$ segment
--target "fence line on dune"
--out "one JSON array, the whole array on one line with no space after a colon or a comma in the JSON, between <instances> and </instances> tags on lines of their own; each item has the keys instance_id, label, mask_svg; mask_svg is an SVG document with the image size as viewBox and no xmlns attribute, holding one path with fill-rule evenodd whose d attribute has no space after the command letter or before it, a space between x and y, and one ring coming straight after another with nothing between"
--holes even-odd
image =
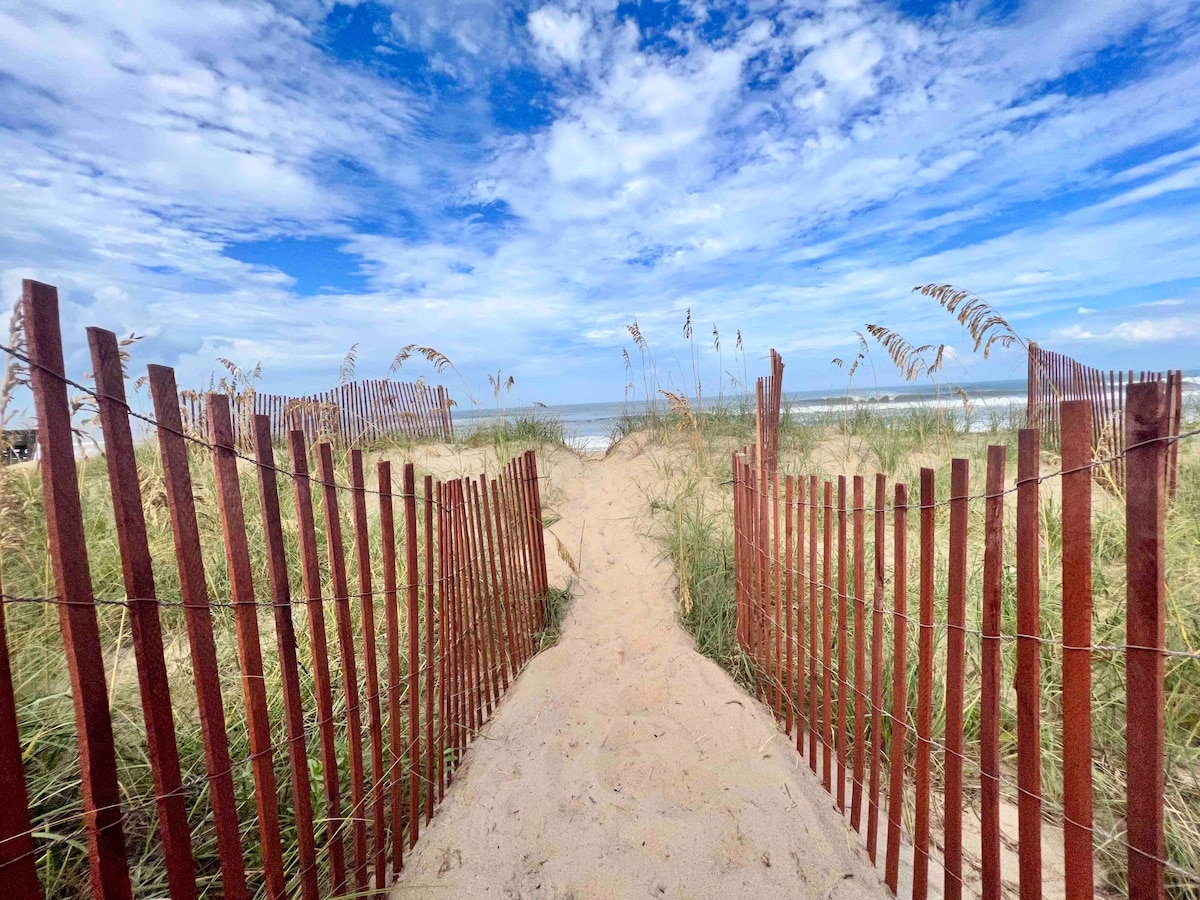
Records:
<instances>
[{"instance_id":1,"label":"fence line on dune","mask_svg":"<svg viewBox=\"0 0 1200 900\"><path fill-rule=\"evenodd\" d=\"M1093 543L1092 482L1098 468L1114 461L1095 454L1095 403L1087 399L1063 400L1055 414L1063 459L1060 471L1042 472L1039 429L1020 431L1015 483L1006 485L1006 446L988 447L985 491L971 494L969 460L952 460L948 496L938 496L936 471L923 467L917 497L877 473L871 502L863 475L832 479L777 473L756 445L732 454L736 641L749 660L756 689L857 833L864 834L870 860L882 862L887 886L898 891L903 836L911 840L912 898L928 896L933 866L941 866L944 897L959 898L966 889L991 900L1006 892L1037 900L1043 889L1043 822L1062 827L1065 896L1071 900L1093 897L1098 846L1124 848L1123 887L1134 898L1200 890L1200 874L1169 860L1164 828L1164 666L1195 666L1200 654L1166 647L1165 521L1171 452L1193 433L1180 434L1165 378L1127 384L1122 442L1126 562L1125 643L1116 647L1093 644ZM1098 653L1123 662L1125 747L1117 833L1110 833L1094 818L1093 747L1093 662ZM1061 634L1043 633L1041 484L1053 479L1061 481L1062 577ZM1043 733L1061 728L1061 783L1047 784L1042 773ZM979 799L979 858L965 858L963 811L971 798ZM1015 656L1014 702L1006 702L1001 682L1002 662ZM1015 889L1002 865L1002 845L1019 847ZM1015 546L1005 547L1005 507L1016 494ZM968 553L984 552L977 588L968 593ZM1016 834L1002 828L1002 804L1015 798ZM932 818L939 793L943 810L940 860ZM915 700L910 682L910 643L916 643ZM1015 747L1015 780L1000 751ZM917 609L909 611L910 575L915 576ZM931 783L931 763L941 763L941 785ZM963 716L977 720L968 747ZM968 683L979 707L963 709ZM1053 682L1042 693L1046 660ZM916 556L909 551L910 530L916 536ZM942 734L933 732L935 703ZM968 609L980 627L968 627Z\"/></svg>"},{"instance_id":2,"label":"fence line on dune","mask_svg":"<svg viewBox=\"0 0 1200 900\"><path fill-rule=\"evenodd\" d=\"M1062 427L1059 412L1061 402L1072 400L1089 401L1092 409L1091 438L1094 454L1106 461L1097 467L1096 479L1106 486L1120 492L1125 484L1126 407L1128 392L1132 385L1148 382L1161 382L1165 384L1168 406L1168 436L1177 435L1182 427L1183 385L1182 369L1162 372L1101 370L1084 364L1064 354L1046 350L1031 342L1028 346L1027 400L1026 415L1027 427L1039 429L1046 446L1057 448L1061 445ZM1177 483L1178 445L1172 442L1168 447L1166 475L1168 497L1174 497Z\"/></svg>"},{"instance_id":3,"label":"fence line on dune","mask_svg":"<svg viewBox=\"0 0 1200 900\"><path fill-rule=\"evenodd\" d=\"M43 491L55 596L1 596L0 626L0 879L19 900L43 897L43 863L86 858L89 895L100 900L131 899L135 890L124 826L132 814L153 815L171 898L195 898L202 882L228 898L366 896L386 889L443 797L466 748L537 647L537 633L546 627L548 587L537 460L532 450L510 460L498 476L441 480L426 475L419 493L413 464L405 464L398 490L388 460L377 462L377 488L367 487L362 450L349 452L350 484L338 483L330 443L315 446L316 473L309 473L310 448L303 430L288 432L289 468L275 462L275 424L266 413L252 417L252 454L237 449L229 398L218 392L205 397L205 438L184 428L173 370L150 366L153 418L129 408L117 338L108 330L87 330L95 374L94 391L65 377L56 288L27 280L22 288L28 352L5 348L28 366L38 419ZM57 609L73 706L79 773L79 810L47 821L29 794L25 774L33 737L19 728L12 637L5 615L27 606ZM86 393L99 407L115 533L123 566L124 598L95 598L74 451L68 385ZM97 614L111 606L129 617L153 791L141 797L122 796L118 723L112 709ZM158 599L130 419L141 419L156 432L181 590L179 599ZM218 507L229 582L229 598L211 598L197 516L206 501ZM186 692L189 669L197 705L205 771L184 770L174 702ZM189 652L182 668L165 655L161 615L177 610L184 614ZM236 639L240 691L223 692L216 646L231 644ZM253 466L262 529L248 528L239 463ZM211 460L216 476L216 498L198 498L191 482L192 457ZM287 552L279 475L294 497L298 573ZM271 696L276 660L266 667L259 626L275 629L279 696ZM296 605L308 612L308 659L291 613ZM341 498L348 500L354 566L347 566ZM251 549L266 558L267 586L255 585ZM234 760L230 745L246 729L250 753ZM372 551L369 501L378 517L380 557ZM325 528L317 525L313 493L319 492ZM292 598L291 584L298 574L304 599ZM271 722L271 703L283 706L282 721ZM335 622L330 636L324 616L330 606ZM383 585L371 580L379 563Z\"/></svg>"},{"instance_id":4,"label":"fence line on dune","mask_svg":"<svg viewBox=\"0 0 1200 900\"><path fill-rule=\"evenodd\" d=\"M310 444L324 439L345 446L360 446L366 442L388 438L451 440L453 436L452 402L445 387L420 381L409 383L380 378L347 382L325 392L297 397L263 393L251 390L232 395L234 439L238 446L249 447L253 445L254 419L258 416L267 416L273 440L284 441L292 430L300 430ZM180 394L184 428L198 435L207 434L207 393L183 389Z\"/></svg>"}]
</instances>

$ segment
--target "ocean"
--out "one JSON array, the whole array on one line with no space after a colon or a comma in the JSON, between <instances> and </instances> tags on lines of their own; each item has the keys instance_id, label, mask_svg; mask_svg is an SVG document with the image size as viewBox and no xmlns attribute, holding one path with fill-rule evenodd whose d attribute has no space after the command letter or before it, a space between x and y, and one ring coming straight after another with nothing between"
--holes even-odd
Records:
<instances>
[{"instance_id":1,"label":"ocean","mask_svg":"<svg viewBox=\"0 0 1200 900\"><path fill-rule=\"evenodd\" d=\"M883 416L922 406L944 409L958 420L965 415L963 402L953 388L936 389L929 385L908 384L870 390L859 388L846 392L812 391L784 392L784 408L801 420L819 418L865 405ZM623 415L646 410L645 399L621 401L515 408L504 410L509 417L528 414L557 418L562 422L571 445L580 450L603 451L609 447L615 430ZM992 422L1022 421L1026 402L1026 383L1024 379L976 382L966 389L971 409L970 428L986 430ZM461 435L496 421L501 414L495 409L460 409L454 412L455 430ZM748 395L726 395L721 398L704 397L702 408L710 408L720 403L727 406L753 408L753 398ZM1189 374L1184 377L1185 408L1200 405L1200 374ZM653 401L662 412L667 409L666 400Z\"/></svg>"}]
</instances>

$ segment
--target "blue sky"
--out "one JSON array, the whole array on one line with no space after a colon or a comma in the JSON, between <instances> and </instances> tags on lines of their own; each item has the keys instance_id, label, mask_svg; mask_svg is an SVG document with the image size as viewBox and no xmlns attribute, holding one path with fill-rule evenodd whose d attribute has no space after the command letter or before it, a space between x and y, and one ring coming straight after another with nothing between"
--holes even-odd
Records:
<instances>
[{"instance_id":1,"label":"blue sky","mask_svg":"<svg viewBox=\"0 0 1200 900\"><path fill-rule=\"evenodd\" d=\"M1200 310L1200 8L1185 2L753 2L741 4L464 0L386 2L13 2L0 11L0 294L7 306L27 276L60 286L73 372L86 370L82 325L146 334L134 361L176 364L183 385L206 382L218 356L264 367L263 390L297 392L329 387L348 348L358 342L360 375L382 377L398 348L414 341L446 352L482 396L488 371L514 375L522 400L552 402L621 399L626 324L636 319L657 351L665 382L686 354L681 331L687 308L703 339L702 374L710 392L720 374L709 332L721 329L726 370L736 329L743 335L753 376L770 345L784 353L791 389L844 384L829 359L854 353L853 329L881 321L916 342L947 341L957 353L951 379L1020 377L1025 369L1018 351L975 360L955 322L910 287L948 280L981 294L1008 315L1022 335L1097 365L1141 368L1196 367ZM875 351L880 383L898 380Z\"/></svg>"}]
</instances>

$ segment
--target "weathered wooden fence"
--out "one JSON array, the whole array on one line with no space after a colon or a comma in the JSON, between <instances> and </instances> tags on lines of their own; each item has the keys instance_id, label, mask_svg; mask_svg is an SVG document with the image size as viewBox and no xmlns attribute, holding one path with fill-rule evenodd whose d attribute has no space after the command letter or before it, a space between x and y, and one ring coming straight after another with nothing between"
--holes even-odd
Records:
<instances>
[{"instance_id":1,"label":"weathered wooden fence","mask_svg":"<svg viewBox=\"0 0 1200 900\"><path fill-rule=\"evenodd\" d=\"M1093 643L1093 497L1095 400L1065 400L1055 406L1062 470L1042 472L1039 428L1020 431L1015 482L1006 481L1006 446L988 447L985 489L972 494L968 459L952 460L947 497L933 468L921 468L917 496L878 473L871 486L861 474L827 479L779 473L755 446L732 455L736 634L762 696L856 832L863 833L871 861L881 860L890 890L901 888L901 855L911 862L911 897L925 898L932 887L946 897L1019 895L1024 900L1042 897L1044 825L1064 843L1057 886L1070 900L1123 891L1132 897L1195 896L1200 874L1169 861L1164 828L1164 664L1170 662L1173 679L1196 680L1198 653L1167 647L1164 532L1167 466L1179 432L1164 378L1124 385L1121 451L1124 464L1125 642L1111 647ZM1061 529L1061 609L1041 610L1047 528ZM1092 723L1101 718L1125 737L1124 753L1093 756ZM1106 818L1093 817L1095 765L1105 778ZM1047 513L1038 496L1047 480L1058 481L1062 500ZM1097 885L1095 874L1102 849L1110 872L1124 858L1123 875ZM1005 518L1015 493L1015 547L1005 547ZM1051 741L1056 764L1043 769L1043 741ZM1101 658L1104 679L1093 681L1093 662ZM1015 674L1011 690L1000 681L1003 668ZM967 566L982 553L982 568Z\"/></svg>"},{"instance_id":2,"label":"weathered wooden fence","mask_svg":"<svg viewBox=\"0 0 1200 900\"><path fill-rule=\"evenodd\" d=\"M156 815L159 840L148 869L165 870L171 897L360 897L383 892L442 798L466 747L538 645L548 590L537 463L531 451L511 461L498 476L437 481L425 475L419 492L412 464L407 464L398 490L389 461L377 462L377 485L367 487L361 450L349 451L350 484L339 483L330 443L311 448L300 429L287 433L288 464L276 460L271 419L255 415L252 457L235 450L228 396L207 396L205 439L184 431L173 370L150 366L154 419L130 410L116 337L102 329L88 329L95 376L94 391L65 378L56 289L26 280L23 297L30 372L37 413L53 597L4 596L0 608L0 884L18 900L43 897L43 878L59 869L86 856L90 896L102 900L144 896L130 875L135 861L124 836L130 815ZM14 666L22 634L5 630L6 613L30 606L57 609L77 735L79 810L47 822L40 807L63 798L30 797L24 772L36 761L38 735L19 729ZM87 392L99 407L125 596L94 597L67 387ZM129 616L153 793L132 797L118 773L132 723L113 714L97 614L112 607ZM158 598L142 494L155 483L142 477L130 424L141 417L156 431L181 596ZM230 595L212 597L213 567L206 572L200 527L217 506ZM188 650L164 653L163 617L183 612ZM203 771L186 769L179 728L195 743L197 718L203 746ZM215 496L196 496L192 463L207 461L215 467ZM343 532L343 501L348 502L356 584L350 587ZM236 630L237 679L221 668L217 650L232 644ZM281 515L281 482L295 502L295 519ZM307 641L292 618L296 605L307 610ZM332 611L336 654L328 646L326 611ZM325 530L316 524L313 493L320 494ZM260 639L260 628L275 632L274 654ZM242 505L256 492L260 507L257 517ZM195 719L181 696L194 686ZM239 759L231 750L245 737L250 751ZM267 584L255 584L255 569L267 571Z\"/></svg>"},{"instance_id":3,"label":"weathered wooden fence","mask_svg":"<svg viewBox=\"0 0 1200 900\"><path fill-rule=\"evenodd\" d=\"M253 444L254 420L258 415L267 417L272 438L282 442L293 429L301 431L309 443L325 439L346 446L359 446L365 442L387 438L430 438L449 440L454 436L450 397L444 386L376 379L350 382L321 393L297 397L246 391L232 398L234 437L239 445L249 447ZM184 427L196 434L207 434L206 394L185 389L180 396Z\"/></svg>"},{"instance_id":4,"label":"weathered wooden fence","mask_svg":"<svg viewBox=\"0 0 1200 900\"><path fill-rule=\"evenodd\" d=\"M1170 435L1178 435L1182 419L1183 385L1182 370L1169 370L1165 372L1100 370L1083 364L1066 355L1043 349L1033 342L1028 347L1027 404L1026 427L1039 429L1046 446L1059 448L1063 432L1059 412L1063 401L1088 401L1092 408L1091 439L1096 458L1095 469L1097 480L1120 491L1124 484L1126 460L1124 454L1127 433L1125 414L1128 389L1135 384L1150 382L1165 382L1168 407L1168 430ZM1166 475L1169 496L1174 496L1177 482L1178 448L1174 443L1169 445Z\"/></svg>"}]
</instances>

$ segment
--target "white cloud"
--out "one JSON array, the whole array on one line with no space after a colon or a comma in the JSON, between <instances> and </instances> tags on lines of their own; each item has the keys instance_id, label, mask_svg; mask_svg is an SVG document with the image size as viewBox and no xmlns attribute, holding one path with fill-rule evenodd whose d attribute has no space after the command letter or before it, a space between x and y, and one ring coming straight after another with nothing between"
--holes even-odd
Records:
<instances>
[{"instance_id":1,"label":"white cloud","mask_svg":"<svg viewBox=\"0 0 1200 900\"><path fill-rule=\"evenodd\" d=\"M1122 322L1112 328L1112 337L1133 342L1159 342L1176 340L1200 333L1200 324L1195 319L1174 317L1155 320L1141 320Z\"/></svg>"},{"instance_id":2,"label":"white cloud","mask_svg":"<svg viewBox=\"0 0 1200 900\"><path fill-rule=\"evenodd\" d=\"M1104 204L1105 207L1119 207L1156 198L1169 193L1193 190L1200 187L1200 166L1192 166L1125 192L1113 197Z\"/></svg>"},{"instance_id":3,"label":"white cloud","mask_svg":"<svg viewBox=\"0 0 1200 900\"><path fill-rule=\"evenodd\" d=\"M569 13L555 6L546 6L529 13L528 24L531 35L541 51L567 63L578 63L582 60L584 39L589 29L589 23L583 15L578 13Z\"/></svg>"},{"instance_id":4,"label":"white cloud","mask_svg":"<svg viewBox=\"0 0 1200 900\"><path fill-rule=\"evenodd\" d=\"M1162 343L1191 338L1200 335L1200 322L1190 318L1176 317L1133 320L1118 322L1105 331L1094 331L1075 325L1059 329L1056 333L1057 337L1068 340L1094 341L1112 343Z\"/></svg>"},{"instance_id":5,"label":"white cloud","mask_svg":"<svg viewBox=\"0 0 1200 900\"><path fill-rule=\"evenodd\" d=\"M814 71L827 83L843 89L854 98L864 98L873 94L875 89L874 81L871 75L875 67L883 59L883 46L868 29L854 32L842 38L829 41L811 53L807 61Z\"/></svg>"}]
</instances>

